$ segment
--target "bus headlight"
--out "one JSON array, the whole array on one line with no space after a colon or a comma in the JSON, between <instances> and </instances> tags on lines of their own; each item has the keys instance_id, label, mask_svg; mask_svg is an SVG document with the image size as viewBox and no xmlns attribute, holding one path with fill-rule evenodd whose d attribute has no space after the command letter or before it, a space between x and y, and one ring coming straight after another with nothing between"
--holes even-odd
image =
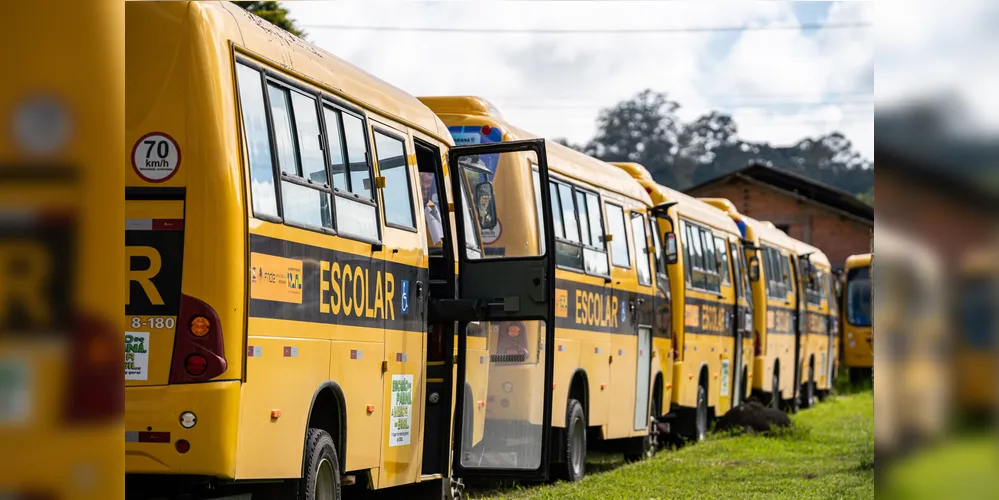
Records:
<instances>
[{"instance_id":1,"label":"bus headlight","mask_svg":"<svg viewBox=\"0 0 999 500\"><path fill-rule=\"evenodd\" d=\"M510 393L513 391L513 384L508 381L503 383L502 387L505 393Z\"/></svg>"},{"instance_id":2,"label":"bus headlight","mask_svg":"<svg viewBox=\"0 0 999 500\"><path fill-rule=\"evenodd\" d=\"M849 343L849 347L852 348L854 348L856 346L856 342L852 340Z\"/></svg>"}]
</instances>

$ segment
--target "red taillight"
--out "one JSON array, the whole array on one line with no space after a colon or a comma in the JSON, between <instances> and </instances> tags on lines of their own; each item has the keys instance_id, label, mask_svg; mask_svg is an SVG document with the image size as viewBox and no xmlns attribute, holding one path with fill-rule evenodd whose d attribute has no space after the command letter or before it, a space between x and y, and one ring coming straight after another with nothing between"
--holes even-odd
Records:
<instances>
[{"instance_id":1,"label":"red taillight","mask_svg":"<svg viewBox=\"0 0 999 500\"><path fill-rule=\"evenodd\" d=\"M498 341L498 351L505 354L517 354L526 355L528 351L527 347L526 330L524 323L520 322L509 322L501 324L500 335Z\"/></svg>"},{"instance_id":2,"label":"red taillight","mask_svg":"<svg viewBox=\"0 0 999 500\"><path fill-rule=\"evenodd\" d=\"M124 357L121 350L122 335L114 325L89 316L82 315L75 317L69 348L69 362L67 390L63 413L67 423L73 425L109 422L124 414Z\"/></svg>"},{"instance_id":3,"label":"red taillight","mask_svg":"<svg viewBox=\"0 0 999 500\"><path fill-rule=\"evenodd\" d=\"M208 362L203 356L196 354L192 354L185 359L185 369L189 375L200 376L204 374L207 369Z\"/></svg>"},{"instance_id":4,"label":"red taillight","mask_svg":"<svg viewBox=\"0 0 999 500\"><path fill-rule=\"evenodd\" d=\"M755 356L762 356L762 345L760 336L758 332L754 336L754 350Z\"/></svg>"},{"instance_id":5,"label":"red taillight","mask_svg":"<svg viewBox=\"0 0 999 500\"><path fill-rule=\"evenodd\" d=\"M176 442L175 445L177 451L182 454L186 454L190 449L190 443L186 440L181 439Z\"/></svg>"},{"instance_id":6,"label":"red taillight","mask_svg":"<svg viewBox=\"0 0 999 500\"><path fill-rule=\"evenodd\" d=\"M653 191L652 187L646 186L645 189L647 192L647 193L651 194Z\"/></svg>"},{"instance_id":7,"label":"red taillight","mask_svg":"<svg viewBox=\"0 0 999 500\"><path fill-rule=\"evenodd\" d=\"M209 305L200 300L183 294L180 303L169 382L170 384L206 381L220 375L227 370L227 362L224 354L223 329L217 314Z\"/></svg>"},{"instance_id":8,"label":"red taillight","mask_svg":"<svg viewBox=\"0 0 999 500\"><path fill-rule=\"evenodd\" d=\"M492 127L488 125L484 125L483 127L482 125L481 131L482 135L489 135L492 131Z\"/></svg>"}]
</instances>

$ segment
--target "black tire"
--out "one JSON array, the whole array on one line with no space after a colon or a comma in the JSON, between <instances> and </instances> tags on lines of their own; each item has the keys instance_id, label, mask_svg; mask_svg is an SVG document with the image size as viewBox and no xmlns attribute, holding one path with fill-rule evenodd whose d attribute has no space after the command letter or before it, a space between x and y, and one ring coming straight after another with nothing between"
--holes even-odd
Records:
<instances>
[{"instance_id":1,"label":"black tire","mask_svg":"<svg viewBox=\"0 0 999 500\"><path fill-rule=\"evenodd\" d=\"M650 418L646 435L639 438L631 438L632 442L628 445L624 454L625 461L634 462L653 458L657 453L661 445L662 439L660 435L657 420L661 411L659 410L661 406L658 402L658 396L655 396L650 405ZM657 385L655 393L659 393Z\"/></svg>"},{"instance_id":2,"label":"black tire","mask_svg":"<svg viewBox=\"0 0 999 500\"><path fill-rule=\"evenodd\" d=\"M779 372L777 368L775 368L772 379L772 389L770 395L770 399L768 403L768 407L775 409L780 409L781 397L779 386Z\"/></svg>"},{"instance_id":3,"label":"black tire","mask_svg":"<svg viewBox=\"0 0 999 500\"><path fill-rule=\"evenodd\" d=\"M809 368L807 381L802 385L801 392L801 408L806 409L814 407L816 398L814 376L814 365L810 364Z\"/></svg>"},{"instance_id":4,"label":"black tire","mask_svg":"<svg viewBox=\"0 0 999 500\"><path fill-rule=\"evenodd\" d=\"M303 476L298 482L298 500L338 500L342 499L340 469L334 442L330 435L324 430L313 428L308 428L304 458L304 471Z\"/></svg>"},{"instance_id":5,"label":"black tire","mask_svg":"<svg viewBox=\"0 0 999 500\"><path fill-rule=\"evenodd\" d=\"M581 480L585 475L586 443L586 419L581 403L574 399L568 399L566 410L565 445L561 453L562 467L557 468L558 476L562 479L572 482Z\"/></svg>"}]
</instances>

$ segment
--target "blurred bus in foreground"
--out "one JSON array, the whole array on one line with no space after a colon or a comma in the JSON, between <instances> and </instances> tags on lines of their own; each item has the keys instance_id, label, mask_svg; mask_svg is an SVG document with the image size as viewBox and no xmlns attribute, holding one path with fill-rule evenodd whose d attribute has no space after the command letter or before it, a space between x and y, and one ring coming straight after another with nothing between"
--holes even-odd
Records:
<instances>
[{"instance_id":1,"label":"blurred bus in foreground","mask_svg":"<svg viewBox=\"0 0 999 500\"><path fill-rule=\"evenodd\" d=\"M947 356L947 297L942 264L938 256L920 241L882 226L877 227L874 245L874 257L869 260L871 283L878 272L873 304L874 323L873 350L875 405L875 448L878 455L888 460L917 446L940 437L945 433L948 421L950 382L949 360ZM848 280L847 293L857 292L857 288L851 289Z\"/></svg>"},{"instance_id":2,"label":"blurred bus in foreground","mask_svg":"<svg viewBox=\"0 0 999 500\"><path fill-rule=\"evenodd\" d=\"M124 175L112 166L121 160L124 105L123 52L124 43L123 4L110 2L56 2L45 0L4 5L11 21L0 33L3 66L7 68L0 97L0 240L0 498L79 499L117 500L122 498L123 375L121 306L123 297L121 198Z\"/></svg>"}]
</instances>

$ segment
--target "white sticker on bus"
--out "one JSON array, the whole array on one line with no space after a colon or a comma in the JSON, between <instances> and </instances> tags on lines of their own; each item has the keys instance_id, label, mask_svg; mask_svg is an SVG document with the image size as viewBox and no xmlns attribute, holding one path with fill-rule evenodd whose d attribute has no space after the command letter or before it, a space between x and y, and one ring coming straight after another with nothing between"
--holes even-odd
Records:
<instances>
[{"instance_id":1,"label":"white sticker on bus","mask_svg":"<svg viewBox=\"0 0 999 500\"><path fill-rule=\"evenodd\" d=\"M148 376L148 364L149 332L125 332L125 380L147 380Z\"/></svg>"},{"instance_id":2,"label":"white sticker on bus","mask_svg":"<svg viewBox=\"0 0 999 500\"><path fill-rule=\"evenodd\" d=\"M451 134L456 146L470 145L475 144L480 144L481 140L481 135L478 133L467 133L453 132Z\"/></svg>"},{"instance_id":3,"label":"white sticker on bus","mask_svg":"<svg viewBox=\"0 0 999 500\"><path fill-rule=\"evenodd\" d=\"M181 161L181 153L177 142L167 134L155 132L143 136L133 145L132 156L132 166L137 175L147 182L159 183L168 180L176 173Z\"/></svg>"},{"instance_id":4,"label":"white sticker on bus","mask_svg":"<svg viewBox=\"0 0 999 500\"><path fill-rule=\"evenodd\" d=\"M721 373L720 396L723 397L727 397L729 394L729 390L730 382L729 378L730 370L730 360L723 360L721 364Z\"/></svg>"},{"instance_id":5,"label":"white sticker on bus","mask_svg":"<svg viewBox=\"0 0 999 500\"><path fill-rule=\"evenodd\" d=\"M410 444L411 428L411 418L413 387L413 375L393 375L391 390L392 395L390 413L389 446L405 446Z\"/></svg>"}]
</instances>

